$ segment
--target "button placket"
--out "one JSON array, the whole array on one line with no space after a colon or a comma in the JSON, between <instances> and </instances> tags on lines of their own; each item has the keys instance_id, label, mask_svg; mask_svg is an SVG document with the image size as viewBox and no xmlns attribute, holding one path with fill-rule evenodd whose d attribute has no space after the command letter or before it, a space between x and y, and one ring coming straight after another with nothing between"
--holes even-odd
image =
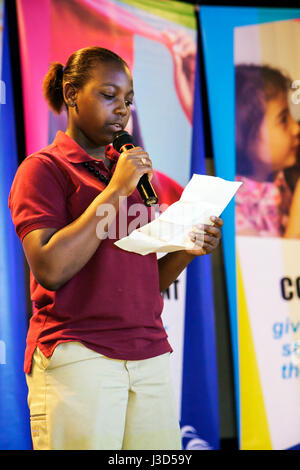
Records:
<instances>
[{"instance_id":1,"label":"button placket","mask_svg":"<svg viewBox=\"0 0 300 470\"><path fill-rule=\"evenodd\" d=\"M103 183L107 185L110 181L111 178L110 177L106 177L101 173L100 173L99 169L97 169L89 162L84 162L83 165L87 170ZM99 164L97 161L98 165L99 165L100 161Z\"/></svg>"}]
</instances>

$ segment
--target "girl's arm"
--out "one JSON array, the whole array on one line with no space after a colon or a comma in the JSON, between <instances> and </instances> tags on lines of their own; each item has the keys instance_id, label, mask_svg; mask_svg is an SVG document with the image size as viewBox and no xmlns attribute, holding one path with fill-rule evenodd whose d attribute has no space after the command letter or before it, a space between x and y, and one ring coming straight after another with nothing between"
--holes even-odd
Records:
<instances>
[{"instance_id":1,"label":"girl's arm","mask_svg":"<svg viewBox=\"0 0 300 470\"><path fill-rule=\"evenodd\" d=\"M101 242L101 238L98 237L96 232L97 226L101 219L96 213L98 206L102 204L110 204L114 207L115 211L108 211L107 224L104 229L107 231L109 226L113 221L118 210L120 192L116 190L108 188L98 196L94 200L82 215L72 223L59 230L51 228L46 228L34 230L25 236L23 240L23 247L29 265L36 279L44 288L54 291L58 289L66 282L79 272L82 267L86 264L96 251Z\"/></svg>"},{"instance_id":2,"label":"girl's arm","mask_svg":"<svg viewBox=\"0 0 300 470\"><path fill-rule=\"evenodd\" d=\"M194 231L189 234L191 239L194 243L194 248L191 250L184 250L166 254L166 255L158 260L160 292L165 290L176 280L179 275L196 256L198 256L211 253L219 244L221 237L221 228L223 225L223 220L220 218L211 219L215 222L213 226L207 225L199 225L195 228L199 231Z\"/></svg>"},{"instance_id":3,"label":"girl's arm","mask_svg":"<svg viewBox=\"0 0 300 470\"><path fill-rule=\"evenodd\" d=\"M300 179L299 177L293 196L293 198L290 210L289 218L286 230L284 236L284 238L300 238L300 216L299 218L300 210Z\"/></svg>"},{"instance_id":4,"label":"girl's arm","mask_svg":"<svg viewBox=\"0 0 300 470\"><path fill-rule=\"evenodd\" d=\"M48 290L57 290L79 272L91 258L101 243L103 234L108 231L109 227L114 220L119 209L120 198L128 197L136 188L138 181L144 173L148 173L150 180L153 175L152 165L147 154L139 146L127 152L122 152L119 158L116 169L110 182L106 189L96 197L83 214L70 224L60 229L48 228L33 230L24 237L23 244L25 255L32 272L39 283ZM97 209L106 204L107 211L103 210L103 216L97 215ZM141 158L145 158L146 162L141 166L140 162ZM100 231L98 224L102 221L103 227Z\"/></svg>"}]
</instances>

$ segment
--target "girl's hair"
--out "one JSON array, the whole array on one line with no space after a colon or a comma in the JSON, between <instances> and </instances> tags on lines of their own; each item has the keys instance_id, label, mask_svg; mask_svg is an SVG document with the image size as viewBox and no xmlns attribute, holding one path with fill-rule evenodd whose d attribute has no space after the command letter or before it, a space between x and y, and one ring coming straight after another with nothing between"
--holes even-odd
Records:
<instances>
[{"instance_id":1,"label":"girl's hair","mask_svg":"<svg viewBox=\"0 0 300 470\"><path fill-rule=\"evenodd\" d=\"M57 62L51 63L48 71L43 80L43 93L51 109L58 114L61 112L64 103L63 90L63 83L69 82L77 89L81 89L84 85L91 77L91 69L99 63L105 63L114 62L124 67L128 67L125 61L119 56L106 48L96 47L88 47L78 50L71 55L68 60L65 67L61 63Z\"/></svg>"},{"instance_id":2,"label":"girl's hair","mask_svg":"<svg viewBox=\"0 0 300 470\"><path fill-rule=\"evenodd\" d=\"M247 151L249 144L255 140L258 136L259 131L265 112L267 102L275 98L281 92L287 93L291 83L291 79L279 70L266 65L262 66L256 65L243 65L235 66L236 114L235 118L236 126L236 172L241 175L250 176L253 171L253 167L250 156Z\"/></svg>"}]
</instances>

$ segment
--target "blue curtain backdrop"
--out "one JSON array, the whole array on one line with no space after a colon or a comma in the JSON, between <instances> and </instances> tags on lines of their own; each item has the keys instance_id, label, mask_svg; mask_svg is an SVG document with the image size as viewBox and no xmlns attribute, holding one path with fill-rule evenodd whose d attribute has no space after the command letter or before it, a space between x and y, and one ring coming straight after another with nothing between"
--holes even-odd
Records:
<instances>
[{"instance_id":1,"label":"blue curtain backdrop","mask_svg":"<svg viewBox=\"0 0 300 470\"><path fill-rule=\"evenodd\" d=\"M2 58L2 91L6 93L2 95L0 107L0 246L0 398L0 450L24 450L31 449L31 443L27 402L27 390L23 368L23 361L27 328L23 254L21 245L15 233L8 207L8 195L17 166L17 154L11 70L7 22L7 17L4 11L3 51Z\"/></svg>"},{"instance_id":2,"label":"blue curtain backdrop","mask_svg":"<svg viewBox=\"0 0 300 470\"><path fill-rule=\"evenodd\" d=\"M194 259L187 269L184 350L182 384L181 426L182 432L183 448L190 449L219 449L220 444L219 431L219 415L218 392L217 365L216 349L213 281L211 255L207 255ZM195 84L193 131L191 169L191 177L193 173L206 174L204 137L202 117L201 94L201 86L199 74L199 67L197 62Z\"/></svg>"}]
</instances>

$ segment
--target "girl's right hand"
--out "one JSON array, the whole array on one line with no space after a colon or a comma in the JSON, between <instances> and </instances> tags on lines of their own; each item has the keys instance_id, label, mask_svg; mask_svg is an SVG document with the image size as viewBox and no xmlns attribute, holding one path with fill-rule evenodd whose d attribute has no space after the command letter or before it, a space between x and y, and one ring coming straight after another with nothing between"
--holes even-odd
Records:
<instances>
[{"instance_id":1,"label":"girl's right hand","mask_svg":"<svg viewBox=\"0 0 300 470\"><path fill-rule=\"evenodd\" d=\"M135 147L131 149L121 153L118 160L116 167L110 182L109 186L117 189L120 193L120 195L128 197L133 193L136 188L139 180L147 172L150 182L153 176L153 172L152 163L147 152L146 152L140 147Z\"/></svg>"}]
</instances>

